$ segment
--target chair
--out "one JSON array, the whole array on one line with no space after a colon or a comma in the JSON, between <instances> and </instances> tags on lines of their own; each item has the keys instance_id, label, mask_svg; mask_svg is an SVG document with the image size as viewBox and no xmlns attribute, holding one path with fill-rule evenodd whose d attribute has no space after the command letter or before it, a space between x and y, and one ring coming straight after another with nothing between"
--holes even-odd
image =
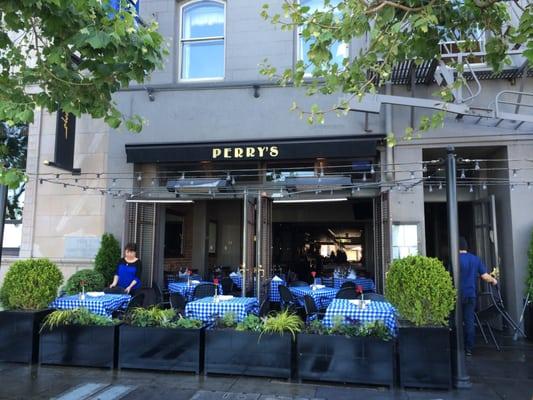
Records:
<instances>
[{"instance_id":1,"label":"chair","mask_svg":"<svg viewBox=\"0 0 533 400\"><path fill-rule=\"evenodd\" d=\"M152 287L154 291L155 299L155 303L163 307L164 308L169 308L170 306L170 302L168 299L169 294L168 290L162 290L160 286L159 286L157 282L153 281L152 283Z\"/></svg>"},{"instance_id":2,"label":"chair","mask_svg":"<svg viewBox=\"0 0 533 400\"><path fill-rule=\"evenodd\" d=\"M355 291L356 285L356 283L352 281L346 281L341 285L340 289L349 288L353 288Z\"/></svg>"},{"instance_id":3,"label":"chair","mask_svg":"<svg viewBox=\"0 0 533 400\"><path fill-rule=\"evenodd\" d=\"M233 293L234 291L234 284L231 278L227 277L223 277L225 278L222 278L220 283L221 283L223 294L227 294L228 295Z\"/></svg>"},{"instance_id":4,"label":"chair","mask_svg":"<svg viewBox=\"0 0 533 400\"><path fill-rule=\"evenodd\" d=\"M279 285L278 288L281 300L281 305L282 309L288 309L289 311L297 313L301 315L304 311L288 288L284 285Z\"/></svg>"},{"instance_id":5,"label":"chair","mask_svg":"<svg viewBox=\"0 0 533 400\"><path fill-rule=\"evenodd\" d=\"M492 328L491 323L500 317L500 312L494 304L491 304L485 308L478 311L474 314L476 322L485 341L488 345L488 340L483 325L487 329L495 346L498 351L500 351L500 347L497 341ZM480 297L489 296L488 292L480 295Z\"/></svg>"},{"instance_id":6,"label":"chair","mask_svg":"<svg viewBox=\"0 0 533 400\"><path fill-rule=\"evenodd\" d=\"M307 295L304 295L303 300L304 298L304 308L306 315L306 320L309 321L315 318L309 318L311 317L315 317L319 319L320 320L323 318L325 313L323 311L319 311L314 300L311 296Z\"/></svg>"},{"instance_id":7,"label":"chair","mask_svg":"<svg viewBox=\"0 0 533 400\"><path fill-rule=\"evenodd\" d=\"M128 312L135 308L142 307L144 303L145 295L144 293L140 293L133 296L128 304L128 305L125 310L117 310L112 313L112 318L123 319L128 313Z\"/></svg>"},{"instance_id":8,"label":"chair","mask_svg":"<svg viewBox=\"0 0 533 400\"><path fill-rule=\"evenodd\" d=\"M193 294L193 298L194 300L212 296L214 296L216 292L217 287L215 284L209 283L198 284L194 289Z\"/></svg>"},{"instance_id":9,"label":"chair","mask_svg":"<svg viewBox=\"0 0 533 400\"><path fill-rule=\"evenodd\" d=\"M172 310L173 308L179 314L184 314L185 307L186 303L186 299L185 298L181 293L175 292L170 294L169 299Z\"/></svg>"},{"instance_id":10,"label":"chair","mask_svg":"<svg viewBox=\"0 0 533 400\"><path fill-rule=\"evenodd\" d=\"M309 286L309 283L302 281L296 281L289 283L289 286L292 287L300 287Z\"/></svg>"},{"instance_id":11,"label":"chair","mask_svg":"<svg viewBox=\"0 0 533 400\"><path fill-rule=\"evenodd\" d=\"M266 317L270 311L270 302L267 297L261 304L260 308L259 309L259 317Z\"/></svg>"},{"instance_id":12,"label":"chair","mask_svg":"<svg viewBox=\"0 0 533 400\"><path fill-rule=\"evenodd\" d=\"M196 280L201 281L202 279L202 277L201 276L197 274L194 274L190 276L191 281L192 280Z\"/></svg>"},{"instance_id":13,"label":"chair","mask_svg":"<svg viewBox=\"0 0 533 400\"><path fill-rule=\"evenodd\" d=\"M386 298L383 295L371 292L367 293L364 294L364 299L370 300L374 301L387 302Z\"/></svg>"},{"instance_id":14,"label":"chair","mask_svg":"<svg viewBox=\"0 0 533 400\"><path fill-rule=\"evenodd\" d=\"M346 287L344 288L339 290L334 298L339 299L359 299L360 295L357 293L353 287Z\"/></svg>"},{"instance_id":15,"label":"chair","mask_svg":"<svg viewBox=\"0 0 533 400\"><path fill-rule=\"evenodd\" d=\"M112 288L106 287L108 288L103 289L103 292L107 294L125 294L125 292L124 288L117 286L116 286Z\"/></svg>"}]
</instances>

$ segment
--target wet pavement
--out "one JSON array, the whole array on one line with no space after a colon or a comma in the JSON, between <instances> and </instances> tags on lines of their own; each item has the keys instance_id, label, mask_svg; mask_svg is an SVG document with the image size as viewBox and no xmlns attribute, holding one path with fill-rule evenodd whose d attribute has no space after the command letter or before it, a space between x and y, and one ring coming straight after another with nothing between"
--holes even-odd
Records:
<instances>
[{"instance_id":1,"label":"wet pavement","mask_svg":"<svg viewBox=\"0 0 533 400\"><path fill-rule=\"evenodd\" d=\"M457 391L404 390L348 385L339 385L289 382L280 380L231 376L206 376L189 374L161 373L123 370L116 371L88 368L33 366L0 363L0 399L117 400L143 400L147 399L184 400L309 400L313 399L334 400L414 399L435 400L446 399L491 400L495 399L528 400L533 399L533 343L521 340L514 342L510 336L498 336L502 350L498 352L493 346L480 343L476 348L473 356L468 361L468 369L472 383L472 389Z\"/></svg>"}]
</instances>

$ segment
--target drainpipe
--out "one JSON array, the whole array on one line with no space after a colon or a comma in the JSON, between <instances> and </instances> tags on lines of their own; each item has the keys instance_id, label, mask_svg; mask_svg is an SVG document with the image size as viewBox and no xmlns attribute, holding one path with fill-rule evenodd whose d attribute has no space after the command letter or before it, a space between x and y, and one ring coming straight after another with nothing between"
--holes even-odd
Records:
<instances>
[{"instance_id":1,"label":"drainpipe","mask_svg":"<svg viewBox=\"0 0 533 400\"><path fill-rule=\"evenodd\" d=\"M395 178L394 173L390 170L394 169L394 155L393 148L387 144L386 149L386 167L385 165L387 171L385 177L388 182L394 181ZM392 105L387 103L385 106L385 130L386 136L393 132L392 127ZM392 92L392 85L389 81L385 85L386 94L391 96Z\"/></svg>"}]
</instances>

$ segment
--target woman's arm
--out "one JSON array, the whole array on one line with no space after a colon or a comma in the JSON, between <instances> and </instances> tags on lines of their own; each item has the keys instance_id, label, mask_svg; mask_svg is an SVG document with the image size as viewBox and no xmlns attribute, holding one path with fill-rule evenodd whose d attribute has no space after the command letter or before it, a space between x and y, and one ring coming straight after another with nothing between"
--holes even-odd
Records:
<instances>
[{"instance_id":1,"label":"woman's arm","mask_svg":"<svg viewBox=\"0 0 533 400\"><path fill-rule=\"evenodd\" d=\"M126 289L125 287L125 291L126 293L130 293L131 289L137 284L137 280L134 279Z\"/></svg>"},{"instance_id":2,"label":"woman's arm","mask_svg":"<svg viewBox=\"0 0 533 400\"><path fill-rule=\"evenodd\" d=\"M109 287L112 288L116 286L117 286L119 277L117 276L119 275L114 275L113 281L110 285Z\"/></svg>"}]
</instances>

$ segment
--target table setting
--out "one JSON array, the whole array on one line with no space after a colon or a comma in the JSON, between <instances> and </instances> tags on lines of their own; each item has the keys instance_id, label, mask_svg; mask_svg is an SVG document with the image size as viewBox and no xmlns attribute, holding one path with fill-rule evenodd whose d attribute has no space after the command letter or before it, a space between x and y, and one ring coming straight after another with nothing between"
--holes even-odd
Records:
<instances>
[{"instance_id":1,"label":"table setting","mask_svg":"<svg viewBox=\"0 0 533 400\"><path fill-rule=\"evenodd\" d=\"M193 301L194 290L199 284L212 283L214 282L194 280L189 279L187 282L170 282L168 285L169 292L174 293L179 293L185 297L189 301ZM223 295L222 287L217 280L216 284L218 288L218 293Z\"/></svg>"},{"instance_id":2,"label":"table setting","mask_svg":"<svg viewBox=\"0 0 533 400\"><path fill-rule=\"evenodd\" d=\"M188 302L185 309L185 314L187 318L199 319L208 324L214 323L215 319L223 317L226 313L231 312L235 314L237 322L241 322L248 314L257 314L259 310L259 304L257 298L253 297L236 297L229 295L218 295L216 296L207 297L197 300Z\"/></svg>"}]
</instances>

